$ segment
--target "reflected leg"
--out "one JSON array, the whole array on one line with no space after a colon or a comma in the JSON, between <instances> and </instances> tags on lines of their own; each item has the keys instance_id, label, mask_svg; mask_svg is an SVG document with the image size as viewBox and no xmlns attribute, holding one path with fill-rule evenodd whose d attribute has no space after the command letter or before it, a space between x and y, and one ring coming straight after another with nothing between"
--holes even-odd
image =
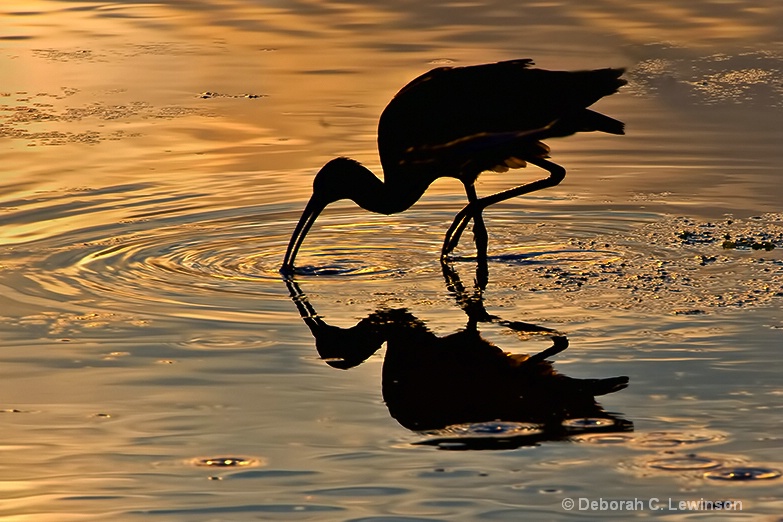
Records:
<instances>
[{"instance_id":1,"label":"reflected leg","mask_svg":"<svg viewBox=\"0 0 783 522\"><path fill-rule=\"evenodd\" d=\"M446 283L446 287L454 296L458 305L465 311L469 318L468 329L476 329L477 322L486 322L501 321L500 317L490 315L484 307L483 298L483 287L478 280L475 288L471 293L466 289L457 273L449 263L445 259L441 259L441 267Z\"/></svg>"}]
</instances>

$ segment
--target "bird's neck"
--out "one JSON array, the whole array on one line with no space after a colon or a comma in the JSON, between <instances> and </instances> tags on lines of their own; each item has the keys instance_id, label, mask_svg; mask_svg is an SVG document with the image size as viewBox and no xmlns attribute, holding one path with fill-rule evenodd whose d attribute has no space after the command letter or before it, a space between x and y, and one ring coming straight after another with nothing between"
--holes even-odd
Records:
<instances>
[{"instance_id":1,"label":"bird's neck","mask_svg":"<svg viewBox=\"0 0 783 522\"><path fill-rule=\"evenodd\" d=\"M407 210L419 199L426 189L427 185L419 186L418 180L413 180L409 183L403 184L395 184L388 180L383 181L370 171L366 169L366 174L362 176L360 183L356 183L350 189L351 199L362 208L375 213L388 214L398 213Z\"/></svg>"}]
</instances>

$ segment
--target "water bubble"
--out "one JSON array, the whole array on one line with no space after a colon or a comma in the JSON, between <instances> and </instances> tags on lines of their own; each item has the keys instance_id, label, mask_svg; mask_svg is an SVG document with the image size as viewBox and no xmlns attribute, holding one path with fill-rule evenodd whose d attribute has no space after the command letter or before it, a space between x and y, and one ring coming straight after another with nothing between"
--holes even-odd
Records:
<instances>
[{"instance_id":1,"label":"water bubble","mask_svg":"<svg viewBox=\"0 0 783 522\"><path fill-rule=\"evenodd\" d=\"M481 449L507 447L518 447L522 445L529 444L544 432L537 424L497 421L486 422L468 423L449 426L443 429L426 432L426 434L435 437L415 443L417 444L437 446L439 449L454 450Z\"/></svg>"},{"instance_id":2,"label":"water bubble","mask_svg":"<svg viewBox=\"0 0 783 522\"><path fill-rule=\"evenodd\" d=\"M562 425L567 428L582 430L583 429L588 430L602 428L615 425L615 421L608 418L576 418L574 419L568 419L563 421Z\"/></svg>"},{"instance_id":3,"label":"water bubble","mask_svg":"<svg viewBox=\"0 0 783 522\"><path fill-rule=\"evenodd\" d=\"M705 473L703 477L714 480L735 481L767 480L780 478L781 474L779 470L769 468L751 467L736 467L732 468L722 468Z\"/></svg>"},{"instance_id":4,"label":"water bubble","mask_svg":"<svg viewBox=\"0 0 783 522\"><path fill-rule=\"evenodd\" d=\"M722 466L721 462L711 458L692 454L687 455L663 458L649 461L647 465L653 468L668 471L689 471L710 469Z\"/></svg>"},{"instance_id":5,"label":"water bubble","mask_svg":"<svg viewBox=\"0 0 783 522\"><path fill-rule=\"evenodd\" d=\"M262 459L242 457L209 457L205 458L197 458L190 460L191 464L201 467L218 467L222 468L245 467L257 466L263 464Z\"/></svg>"},{"instance_id":6,"label":"water bubble","mask_svg":"<svg viewBox=\"0 0 783 522\"><path fill-rule=\"evenodd\" d=\"M531 424L512 422L493 421L491 422L483 422L454 425L443 430L449 434L469 437L472 436L491 436L504 437L520 435L528 435L542 432L539 426Z\"/></svg>"}]
</instances>

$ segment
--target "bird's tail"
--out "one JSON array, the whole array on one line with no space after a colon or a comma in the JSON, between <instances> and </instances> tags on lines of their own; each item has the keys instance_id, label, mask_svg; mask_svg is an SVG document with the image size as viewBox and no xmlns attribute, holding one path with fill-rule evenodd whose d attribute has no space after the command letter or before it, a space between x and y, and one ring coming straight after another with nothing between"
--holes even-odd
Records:
<instances>
[{"instance_id":1,"label":"bird's tail","mask_svg":"<svg viewBox=\"0 0 783 522\"><path fill-rule=\"evenodd\" d=\"M574 88L578 88L578 94L577 96L582 107L588 107L602 98L618 92L619 88L627 84L627 81L620 76L625 73L625 69L621 68L607 68L602 69L579 71L564 74L571 75L566 77Z\"/></svg>"},{"instance_id":2,"label":"bird's tail","mask_svg":"<svg viewBox=\"0 0 783 522\"><path fill-rule=\"evenodd\" d=\"M588 389L593 396L598 396L616 392L627 387L630 379L626 376L618 376L620 377L615 377L599 379L587 379L581 380L586 389Z\"/></svg>"},{"instance_id":3,"label":"bird's tail","mask_svg":"<svg viewBox=\"0 0 783 522\"><path fill-rule=\"evenodd\" d=\"M590 81L587 83L595 88L595 94L599 97L607 96L615 93L623 86L627 84L627 81L621 77L625 72L625 68L606 68L589 71L583 71L582 74L590 75Z\"/></svg>"},{"instance_id":4,"label":"bird's tail","mask_svg":"<svg viewBox=\"0 0 783 522\"><path fill-rule=\"evenodd\" d=\"M581 130L592 131L600 131L612 134L623 135L624 133L625 123L597 112L587 109L585 109L581 115L580 113L580 122L585 127Z\"/></svg>"}]
</instances>

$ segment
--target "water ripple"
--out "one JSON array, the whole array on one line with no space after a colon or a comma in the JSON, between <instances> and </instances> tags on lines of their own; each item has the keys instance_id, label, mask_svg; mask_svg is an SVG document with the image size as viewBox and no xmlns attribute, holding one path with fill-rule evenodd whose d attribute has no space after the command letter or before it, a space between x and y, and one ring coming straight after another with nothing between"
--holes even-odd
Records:
<instances>
[{"instance_id":1,"label":"water ripple","mask_svg":"<svg viewBox=\"0 0 783 522\"><path fill-rule=\"evenodd\" d=\"M733 468L722 468L705 473L705 478L716 480L735 481L743 481L766 480L776 479L782 476L780 471L772 468L756 467L735 467Z\"/></svg>"},{"instance_id":2,"label":"water ripple","mask_svg":"<svg viewBox=\"0 0 783 522\"><path fill-rule=\"evenodd\" d=\"M141 183L97 190L66 190L8 202L0 232L13 241L12 253L0 268L0 286L5 286L20 301L48 307L73 315L73 306L81 306L80 313L105 311L173 316L252 319L250 314L273 314L280 311L268 302L280 299L280 310L289 310L288 293L279 270L288 240L301 211L298 206L284 208L279 205L239 206L216 206L209 196ZM372 216L355 223L356 208L326 212L312 232L300 255L302 265L296 272L297 278L341 281L361 277L380 281L432 269L434 243L425 223L390 223ZM397 248L406 237L406 249Z\"/></svg>"},{"instance_id":3,"label":"water ripple","mask_svg":"<svg viewBox=\"0 0 783 522\"><path fill-rule=\"evenodd\" d=\"M230 201L216 206L210 195L140 183L86 191L67 190L8 202L5 227L0 232L13 235L13 253L3 268L23 269L25 275L6 286L29 301L44 298L53 306L100 304L113 311L188 316L220 313L222 318L247 317L247 310L258 310L258 302L288 297L279 269L291 232L299 216L299 205L232 205ZM763 252L728 250L719 238L752 238L783 245L780 216L768 214L752 220L727 220L716 224L689 219L625 212L597 215L588 228L569 213L527 213L511 226L502 226L509 217L501 211L492 230L490 266L492 282L515 289L524 288L595 307L668 309L672 313L706 313L713 308L764 305L783 294L783 270L778 249ZM438 255L443 229L450 220L451 209L425 205L397 217L369 215L354 206L338 206L325 212L308 236L298 259L295 277L342 285L346 279L363 278L378 285L399 278L439 272ZM741 274L740 283L727 288L725 273ZM474 255L469 236L465 238L459 252ZM36 215L45 215L45 222L36 221ZM267 303L265 313L277 311ZM472 257L456 259L474 263Z\"/></svg>"},{"instance_id":4,"label":"water ripple","mask_svg":"<svg viewBox=\"0 0 783 522\"><path fill-rule=\"evenodd\" d=\"M651 460L646 464L652 468L668 471L689 471L702 470L721 467L722 462L709 457L701 456L694 454L687 454L689 455L668 457Z\"/></svg>"}]
</instances>

